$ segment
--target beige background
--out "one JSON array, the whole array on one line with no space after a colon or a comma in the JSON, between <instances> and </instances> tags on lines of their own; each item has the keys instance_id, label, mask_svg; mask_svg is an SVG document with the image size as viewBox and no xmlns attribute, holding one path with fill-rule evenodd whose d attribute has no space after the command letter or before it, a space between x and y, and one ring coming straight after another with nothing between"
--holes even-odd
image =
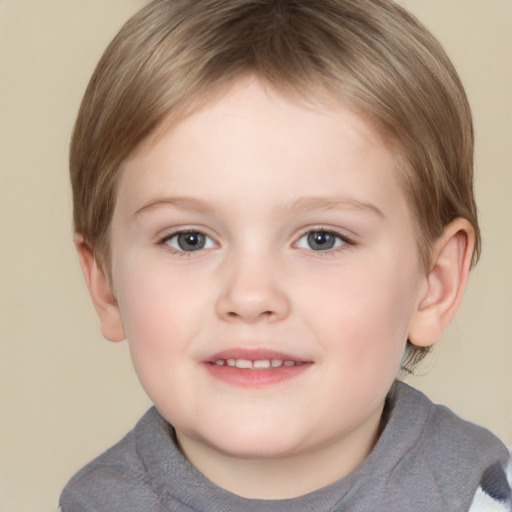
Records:
<instances>
[{"instance_id":1,"label":"beige background","mask_svg":"<svg viewBox=\"0 0 512 512\"><path fill-rule=\"evenodd\" d=\"M60 489L77 469L124 434L149 405L132 371L126 346L103 341L82 280L71 242L70 201L66 161L70 130L83 91L97 58L120 24L144 2L133 0L0 0L0 310L0 512L42 512L55 510ZM512 445L512 339L512 242L510 192L512 188L512 0L405 0L405 4L441 39L460 71L474 109L477 139L477 190L484 240L484 256L473 274L465 302L456 321L423 368L424 375L411 381L437 401L445 402L458 413L495 431L508 443Z\"/></svg>"}]
</instances>

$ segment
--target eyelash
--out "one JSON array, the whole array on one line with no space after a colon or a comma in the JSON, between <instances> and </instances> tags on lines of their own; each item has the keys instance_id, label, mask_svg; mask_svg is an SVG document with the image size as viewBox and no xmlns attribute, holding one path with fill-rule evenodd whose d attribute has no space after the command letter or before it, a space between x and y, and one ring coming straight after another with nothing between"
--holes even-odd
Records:
<instances>
[{"instance_id":1,"label":"eyelash","mask_svg":"<svg viewBox=\"0 0 512 512\"><path fill-rule=\"evenodd\" d=\"M303 231L294 245L298 248L298 243L305 237L315 233L317 234L322 233L332 236L336 239L335 243L342 242L338 245L324 250L305 249L314 254L314 256L322 258L335 256L338 252L344 251L356 245L352 239L338 232L326 227L316 227L314 228L309 228Z\"/></svg>"},{"instance_id":2,"label":"eyelash","mask_svg":"<svg viewBox=\"0 0 512 512\"><path fill-rule=\"evenodd\" d=\"M183 230L179 230L166 235L157 242L158 245L164 246L164 248L173 254L182 257L191 257L193 253L203 251L201 250L212 248L210 247L202 247L196 250L187 251L183 249L175 248L168 244L173 238L177 238L181 235L193 234L202 236L209 240L213 240L211 237L202 231L197 229L185 229Z\"/></svg>"},{"instance_id":3,"label":"eyelash","mask_svg":"<svg viewBox=\"0 0 512 512\"><path fill-rule=\"evenodd\" d=\"M319 227L317 228L309 228L303 231L293 246L299 249L303 249L314 254L317 257L327 257L332 256L341 251L347 250L348 247L355 245L354 241L348 237L328 228ZM183 257L190 257L193 253L212 248L213 247L200 247L199 249L189 251L172 247L169 243L171 240L182 235L193 234L201 236L213 241L211 237L202 231L195 229L185 229L176 231L166 235L157 242L158 245L165 246L165 249L176 255ZM309 248L299 247L298 244L303 238L314 234L322 234L336 238L334 243L338 245L322 250L315 250L309 246ZM311 242L308 240L308 244Z\"/></svg>"}]
</instances>

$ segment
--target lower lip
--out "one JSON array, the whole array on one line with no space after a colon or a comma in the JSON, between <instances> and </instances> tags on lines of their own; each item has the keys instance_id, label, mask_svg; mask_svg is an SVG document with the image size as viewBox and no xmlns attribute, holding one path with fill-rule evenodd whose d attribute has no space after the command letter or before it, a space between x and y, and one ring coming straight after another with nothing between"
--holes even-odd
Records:
<instances>
[{"instance_id":1,"label":"lower lip","mask_svg":"<svg viewBox=\"0 0 512 512\"><path fill-rule=\"evenodd\" d=\"M262 369L241 369L236 367L220 366L209 363L204 363L204 367L214 378L233 385L248 387L254 387L267 386L285 381L291 379L300 375L309 369L313 363L306 363L294 366L283 366L274 368Z\"/></svg>"}]
</instances>

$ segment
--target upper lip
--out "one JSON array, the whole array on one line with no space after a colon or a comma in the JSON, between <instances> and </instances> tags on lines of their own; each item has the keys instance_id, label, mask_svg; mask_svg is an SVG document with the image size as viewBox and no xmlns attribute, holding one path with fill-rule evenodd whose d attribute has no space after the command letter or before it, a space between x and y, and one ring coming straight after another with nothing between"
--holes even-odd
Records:
<instances>
[{"instance_id":1,"label":"upper lip","mask_svg":"<svg viewBox=\"0 0 512 512\"><path fill-rule=\"evenodd\" d=\"M214 362L219 360L236 359L240 359L253 361L266 360L278 360L300 362L312 362L308 360L286 353L270 349L260 348L245 348L239 347L237 348L233 348L220 351L206 358L205 362Z\"/></svg>"}]
</instances>

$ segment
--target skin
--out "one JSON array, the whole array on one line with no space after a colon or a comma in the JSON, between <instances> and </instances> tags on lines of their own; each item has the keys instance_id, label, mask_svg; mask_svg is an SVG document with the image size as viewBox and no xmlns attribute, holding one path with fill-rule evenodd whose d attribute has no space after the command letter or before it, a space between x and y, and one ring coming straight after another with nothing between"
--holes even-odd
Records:
<instances>
[{"instance_id":1,"label":"skin","mask_svg":"<svg viewBox=\"0 0 512 512\"><path fill-rule=\"evenodd\" d=\"M124 164L111 228L112 282L108 281L80 235L76 240L87 283L100 317L104 335L113 342L127 338L139 381L162 415L175 427L179 445L191 462L213 482L243 497L286 498L310 492L347 475L367 456L376 439L385 398L396 376L408 337L420 346L433 343L453 318L465 285L473 241L471 227L462 218L449 225L433 249L433 266L428 272L420 266L411 212L396 177L394 158L377 130L364 117L339 104L326 107L283 95L253 78L239 80L222 96L173 126ZM234 382L222 368L218 374L211 368L219 353L262 360L276 351L303 365L273 380L247 378L247 370ZM183 245L183 231L196 233L189 240L202 242L192 248ZM311 245L329 234L334 245Z\"/></svg>"}]
</instances>

